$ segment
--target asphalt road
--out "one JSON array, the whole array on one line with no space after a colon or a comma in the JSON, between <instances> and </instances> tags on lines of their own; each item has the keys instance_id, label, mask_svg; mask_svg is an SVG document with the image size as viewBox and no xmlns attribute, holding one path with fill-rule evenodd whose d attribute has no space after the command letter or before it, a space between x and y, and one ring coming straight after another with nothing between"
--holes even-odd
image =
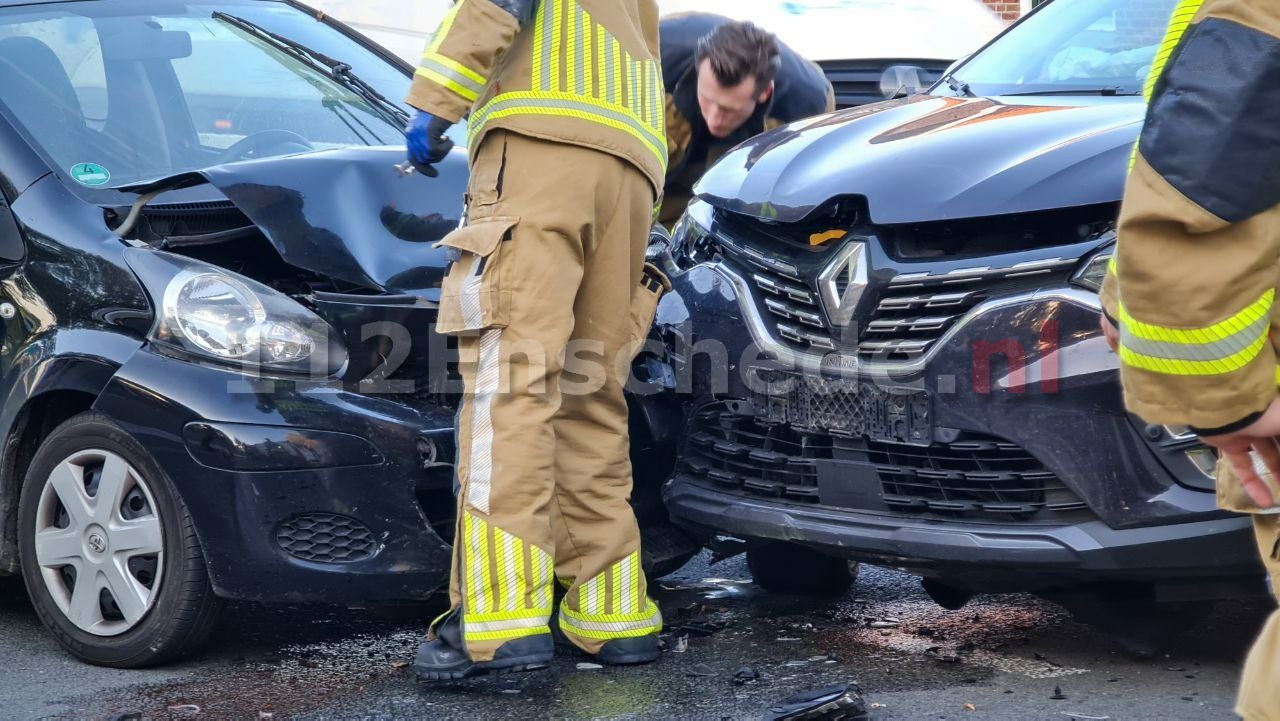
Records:
<instances>
[{"instance_id":1,"label":"asphalt road","mask_svg":"<svg viewBox=\"0 0 1280 721\"><path fill-rule=\"evenodd\" d=\"M62 653L39 625L15 579L0 579L0 718L429 718L433 719L628 718L760 718L770 705L796 692L837 683L859 683L876 719L1231 719L1235 677L1247 645L1270 608L1263 602L1227 602L1175 640L1165 655L1136 661L1101 633L1072 621L1060 606L1026 596L979 597L960 611L942 611L924 596L914 579L893 571L863 567L854 591L835 602L768 596L751 584L740 558L709 567L703 557L662 583L656 594L670 626L683 627L666 636L669 649L658 664L632 669L578 669L579 659L558 659L549 671L441 685L420 685L406 667L431 609L231 608L212 643L200 659L157 671L114 671L83 666ZM738 685L732 679L745 666L760 678Z\"/></svg>"}]
</instances>

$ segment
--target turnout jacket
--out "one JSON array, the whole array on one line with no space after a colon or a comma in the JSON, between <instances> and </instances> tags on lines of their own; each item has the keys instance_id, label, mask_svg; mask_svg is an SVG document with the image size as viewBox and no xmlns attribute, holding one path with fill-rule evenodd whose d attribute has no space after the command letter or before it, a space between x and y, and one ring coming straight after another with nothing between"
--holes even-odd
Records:
<instances>
[{"instance_id":1,"label":"turnout jacket","mask_svg":"<svg viewBox=\"0 0 1280 721\"><path fill-rule=\"evenodd\" d=\"M731 19L708 13L681 13L663 18L661 22L661 62L666 94L665 107L666 139L669 165L666 177L666 194L661 215L663 222L674 221L683 211L691 195L691 186L718 157L711 148L727 149L772 128L835 109L833 88L820 67L779 41L781 63L771 100L758 106L753 116L729 138L718 139L711 136L703 119L697 96L696 48L699 40Z\"/></svg>"},{"instance_id":2,"label":"turnout jacket","mask_svg":"<svg viewBox=\"0 0 1280 721\"><path fill-rule=\"evenodd\" d=\"M654 0L457 0L425 50L406 101L414 107L455 123L469 113L468 144L473 161L485 133L497 128L556 142L569 143L611 153L636 165L651 181L660 194L667 162L659 57L657 9Z\"/></svg>"},{"instance_id":3,"label":"turnout jacket","mask_svg":"<svg viewBox=\"0 0 1280 721\"><path fill-rule=\"evenodd\" d=\"M1237 430L1256 420L1277 395L1276 289L1280 271L1280 4L1272 0L1183 0L1176 8L1169 31L1153 66L1146 123L1136 149L1119 220L1119 240L1102 293L1104 311L1119 330L1121 375L1127 407L1149 423L1189 425L1203 436ZM1245 510L1246 502L1230 480L1220 478L1220 496L1226 481L1225 507Z\"/></svg>"}]
</instances>

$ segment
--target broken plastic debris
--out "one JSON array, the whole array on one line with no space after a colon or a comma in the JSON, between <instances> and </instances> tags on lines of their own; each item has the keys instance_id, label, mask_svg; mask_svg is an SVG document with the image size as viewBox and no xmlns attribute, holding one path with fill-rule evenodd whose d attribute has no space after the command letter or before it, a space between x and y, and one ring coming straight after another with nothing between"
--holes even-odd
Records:
<instances>
[{"instance_id":1,"label":"broken plastic debris","mask_svg":"<svg viewBox=\"0 0 1280 721\"><path fill-rule=\"evenodd\" d=\"M406 660L397 660L390 663L390 667L394 670L400 670L410 665L410 661Z\"/></svg>"},{"instance_id":2,"label":"broken plastic debris","mask_svg":"<svg viewBox=\"0 0 1280 721\"><path fill-rule=\"evenodd\" d=\"M688 651L689 643L689 639L688 635L682 635L677 638L671 652L678 653L683 653Z\"/></svg>"},{"instance_id":3,"label":"broken plastic debris","mask_svg":"<svg viewBox=\"0 0 1280 721\"><path fill-rule=\"evenodd\" d=\"M858 690L847 685L838 685L820 689L798 693L769 708L769 713L765 718L769 721L789 721L797 719L812 719L837 718L858 721L868 719L866 704Z\"/></svg>"},{"instance_id":4,"label":"broken plastic debris","mask_svg":"<svg viewBox=\"0 0 1280 721\"><path fill-rule=\"evenodd\" d=\"M1075 719L1079 719L1083 721L1107 721L1111 718L1108 716L1103 716L1087 715L1076 712L1061 712L1065 715Z\"/></svg>"},{"instance_id":5,"label":"broken plastic debris","mask_svg":"<svg viewBox=\"0 0 1280 721\"><path fill-rule=\"evenodd\" d=\"M868 624L869 627L875 629L883 629L896 628L900 626L900 622L893 619L881 620L873 621Z\"/></svg>"},{"instance_id":6,"label":"broken plastic debris","mask_svg":"<svg viewBox=\"0 0 1280 721\"><path fill-rule=\"evenodd\" d=\"M711 667L706 664L698 664L693 667L685 671L685 675L695 677L711 677L716 675L716 673Z\"/></svg>"},{"instance_id":7,"label":"broken plastic debris","mask_svg":"<svg viewBox=\"0 0 1280 721\"><path fill-rule=\"evenodd\" d=\"M577 670L599 670L603 669L603 666L599 664L586 662L581 662L576 665Z\"/></svg>"},{"instance_id":8,"label":"broken plastic debris","mask_svg":"<svg viewBox=\"0 0 1280 721\"><path fill-rule=\"evenodd\" d=\"M976 706L972 703L964 703L963 707L965 711L976 711Z\"/></svg>"},{"instance_id":9,"label":"broken plastic debris","mask_svg":"<svg viewBox=\"0 0 1280 721\"><path fill-rule=\"evenodd\" d=\"M738 669L734 676L734 681L735 685L742 685L748 682L754 682L760 678L758 671L751 667L743 667Z\"/></svg>"},{"instance_id":10,"label":"broken plastic debris","mask_svg":"<svg viewBox=\"0 0 1280 721\"><path fill-rule=\"evenodd\" d=\"M201 707L194 704L179 704L177 705L169 706L167 710L177 713L184 713L199 714L201 711Z\"/></svg>"},{"instance_id":11,"label":"broken plastic debris","mask_svg":"<svg viewBox=\"0 0 1280 721\"><path fill-rule=\"evenodd\" d=\"M778 637L776 640L780 642L797 642L803 640L795 637Z\"/></svg>"}]
</instances>

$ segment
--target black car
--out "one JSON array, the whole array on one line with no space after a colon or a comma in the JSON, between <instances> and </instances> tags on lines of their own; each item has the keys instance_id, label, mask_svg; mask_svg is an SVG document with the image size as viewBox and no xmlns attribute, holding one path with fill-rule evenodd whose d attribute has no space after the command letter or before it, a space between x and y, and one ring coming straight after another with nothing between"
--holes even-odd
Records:
<instances>
[{"instance_id":1,"label":"black car","mask_svg":"<svg viewBox=\"0 0 1280 721\"><path fill-rule=\"evenodd\" d=\"M285 0L0 2L0 419L0 574L22 572L36 612L62 643L82 660L125 667L157 663L191 649L210 632L220 600L345 602L427 598L447 582L454 511L453 418L460 392L452 348L432 330L446 257L433 243L458 224L466 180L465 153L454 152L431 180L399 170L408 108L400 105L414 70L321 13ZM669 409L636 396L637 511L645 528L649 570L659 574L686 560L699 545L667 524L658 493L674 451L646 430Z\"/></svg>"},{"instance_id":2,"label":"black car","mask_svg":"<svg viewBox=\"0 0 1280 721\"><path fill-rule=\"evenodd\" d=\"M1214 455L1184 429L1147 424L1124 411L1115 358L1098 331L1098 291L1115 239L1115 220L1129 157L1144 115L1143 85L1175 0L1074 0L1044 5L958 67L929 93L804 121L766 134L735 149L708 173L674 235L670 264L675 292L663 300L658 318L679 386L694 394L678 472L664 493L678 522L754 542L750 565L761 583L780 590L840 590L849 584L848 558L896 567L921 575L936 601L958 608L975 592L1032 591L1062 598L1097 596L1186 601L1265 591L1250 542L1249 520L1215 509Z\"/></svg>"}]
</instances>

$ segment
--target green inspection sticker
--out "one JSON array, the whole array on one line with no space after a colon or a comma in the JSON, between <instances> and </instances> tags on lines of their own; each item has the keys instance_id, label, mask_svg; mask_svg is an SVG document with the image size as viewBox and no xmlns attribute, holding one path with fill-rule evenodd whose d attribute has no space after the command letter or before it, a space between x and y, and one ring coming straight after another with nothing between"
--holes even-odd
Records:
<instances>
[{"instance_id":1,"label":"green inspection sticker","mask_svg":"<svg viewBox=\"0 0 1280 721\"><path fill-rule=\"evenodd\" d=\"M73 179L82 184L88 186L100 186L106 184L111 178L110 172L103 166L93 163L80 163L73 166L70 170L70 174Z\"/></svg>"}]
</instances>

